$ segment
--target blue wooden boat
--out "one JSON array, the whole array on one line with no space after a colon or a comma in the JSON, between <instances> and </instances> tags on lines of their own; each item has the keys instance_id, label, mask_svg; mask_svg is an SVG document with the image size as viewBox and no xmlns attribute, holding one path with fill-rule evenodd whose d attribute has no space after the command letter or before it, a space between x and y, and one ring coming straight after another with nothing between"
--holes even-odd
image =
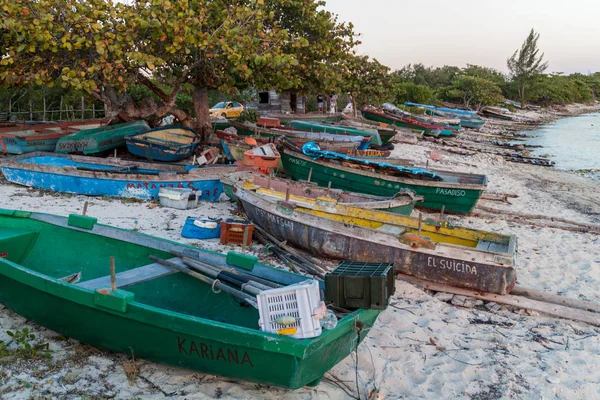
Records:
<instances>
[{"instance_id":1,"label":"blue wooden boat","mask_svg":"<svg viewBox=\"0 0 600 400\"><path fill-rule=\"evenodd\" d=\"M477 116L477 111L470 111L446 108L442 108L429 105L418 104L418 103L405 102L404 105L424 108L434 115L444 117L455 116L460 118L460 126L473 129L478 129L482 127L485 123L483 119Z\"/></svg>"},{"instance_id":2,"label":"blue wooden boat","mask_svg":"<svg viewBox=\"0 0 600 400\"><path fill-rule=\"evenodd\" d=\"M129 135L125 138L127 147L130 153L149 159L149 160L170 162L182 160L191 156L199 142L199 138L197 134L193 129L181 126L165 126L140 133L136 133Z\"/></svg>"},{"instance_id":3,"label":"blue wooden boat","mask_svg":"<svg viewBox=\"0 0 600 400\"><path fill-rule=\"evenodd\" d=\"M76 123L72 122L57 124L21 125L0 129L0 146L4 154L22 154L39 151L54 151L57 143L60 138L78 131L84 129L96 128L102 125L103 121L97 120L92 121L78 122Z\"/></svg>"},{"instance_id":4,"label":"blue wooden boat","mask_svg":"<svg viewBox=\"0 0 600 400\"><path fill-rule=\"evenodd\" d=\"M38 152L9 158L2 161L0 167L7 181L35 188L61 192L97 196L150 199L157 198L160 187L179 188L188 188L199 191L201 200L217 201L223 191L223 186L219 179L226 174L235 171L237 166L209 166L200 168L178 164L162 164L125 160L114 158L99 158Z\"/></svg>"}]
</instances>

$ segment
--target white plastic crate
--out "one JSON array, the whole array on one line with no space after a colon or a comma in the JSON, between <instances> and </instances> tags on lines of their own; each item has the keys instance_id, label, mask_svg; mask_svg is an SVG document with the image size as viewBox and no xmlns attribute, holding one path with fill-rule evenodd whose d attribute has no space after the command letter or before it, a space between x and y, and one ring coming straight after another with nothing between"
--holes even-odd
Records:
<instances>
[{"instance_id":1,"label":"white plastic crate","mask_svg":"<svg viewBox=\"0 0 600 400\"><path fill-rule=\"evenodd\" d=\"M303 338L312 338L320 335L322 331L320 320L323 316L319 314L325 306L321 303L319 285L316 280L307 280L307 281L277 289L266 290L257 295L257 299L260 318L259 322L260 330L273 333L279 333L290 328L296 328L296 333L288 336L300 339ZM273 322L283 316L287 316L296 318L296 322L291 325L281 325Z\"/></svg>"},{"instance_id":2,"label":"white plastic crate","mask_svg":"<svg viewBox=\"0 0 600 400\"><path fill-rule=\"evenodd\" d=\"M190 189L184 188L163 188L165 187L159 189L159 193L158 193L160 205L173 208L184 210L186 209L197 208L199 193Z\"/></svg>"}]
</instances>

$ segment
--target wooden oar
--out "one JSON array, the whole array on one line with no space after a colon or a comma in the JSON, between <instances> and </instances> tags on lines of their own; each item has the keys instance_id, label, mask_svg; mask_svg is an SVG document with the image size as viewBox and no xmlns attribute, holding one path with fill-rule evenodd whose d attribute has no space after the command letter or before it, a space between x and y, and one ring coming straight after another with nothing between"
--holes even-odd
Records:
<instances>
[{"instance_id":1,"label":"wooden oar","mask_svg":"<svg viewBox=\"0 0 600 400\"><path fill-rule=\"evenodd\" d=\"M224 281L241 288L242 290L257 296L262 290L248 283L250 281L243 279L244 278L239 279L231 274L211 267L197 264L195 264L189 260L183 260L184 263L199 272L210 276L216 279Z\"/></svg>"},{"instance_id":2,"label":"wooden oar","mask_svg":"<svg viewBox=\"0 0 600 400\"><path fill-rule=\"evenodd\" d=\"M203 260L196 257L173 250L169 253L176 257L188 259L201 264L208 265L212 267L220 269L229 271L238 275L242 277L250 279L254 281L262 284L271 288L280 288L284 286L282 285L263 278L257 276L248 272L249 273L242 272L236 269L232 268L225 267L217 264L208 262L207 260Z\"/></svg>"},{"instance_id":3,"label":"wooden oar","mask_svg":"<svg viewBox=\"0 0 600 400\"><path fill-rule=\"evenodd\" d=\"M201 263L187 257L181 259L187 266L194 268L207 268L207 267L216 272L217 276L215 277L220 278L221 276L237 280L238 281L245 285L246 284L250 285L260 290L269 290L274 288L260 283L253 280L254 278L250 276L246 277L236 273L236 270L232 271L228 269L210 266L207 264Z\"/></svg>"},{"instance_id":4,"label":"wooden oar","mask_svg":"<svg viewBox=\"0 0 600 400\"><path fill-rule=\"evenodd\" d=\"M216 280L207 277L201 274L182 267L176 264L160 258L150 255L148 258L160 264L171 268L179 271L195 278L207 284L217 288L225 292L246 302L254 307L258 309L257 303L254 297L235 289L228 286Z\"/></svg>"}]
</instances>

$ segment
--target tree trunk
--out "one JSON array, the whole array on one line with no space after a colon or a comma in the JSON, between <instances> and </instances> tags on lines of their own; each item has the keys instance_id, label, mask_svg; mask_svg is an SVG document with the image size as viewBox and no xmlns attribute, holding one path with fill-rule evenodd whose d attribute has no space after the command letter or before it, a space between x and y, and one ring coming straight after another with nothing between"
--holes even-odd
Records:
<instances>
[{"instance_id":1,"label":"tree trunk","mask_svg":"<svg viewBox=\"0 0 600 400\"><path fill-rule=\"evenodd\" d=\"M519 94L520 98L521 108L525 108L526 104L525 95L525 84L523 84L519 86Z\"/></svg>"},{"instance_id":2,"label":"tree trunk","mask_svg":"<svg viewBox=\"0 0 600 400\"><path fill-rule=\"evenodd\" d=\"M208 95L208 91L206 87L198 87L194 89L193 98L193 106L196 119L196 129L200 135L202 143L206 143L210 134L212 133L211 119L209 111Z\"/></svg>"}]
</instances>

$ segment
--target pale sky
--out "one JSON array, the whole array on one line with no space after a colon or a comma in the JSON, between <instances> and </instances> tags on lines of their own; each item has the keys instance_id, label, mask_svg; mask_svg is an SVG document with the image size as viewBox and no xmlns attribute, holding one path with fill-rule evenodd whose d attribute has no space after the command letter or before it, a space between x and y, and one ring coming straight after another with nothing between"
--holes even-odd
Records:
<instances>
[{"instance_id":1,"label":"pale sky","mask_svg":"<svg viewBox=\"0 0 600 400\"><path fill-rule=\"evenodd\" d=\"M371 56L394 70L410 63L422 63L428 66L454 65L464 67L467 63L491 67L507 73L506 60L523 43L531 28L540 33L539 46L549 64L547 72L584 73L600 71L600 0L386 0L326 0L326 9L338 15L340 20L353 22L356 32L361 32L359 53Z\"/></svg>"}]
</instances>

